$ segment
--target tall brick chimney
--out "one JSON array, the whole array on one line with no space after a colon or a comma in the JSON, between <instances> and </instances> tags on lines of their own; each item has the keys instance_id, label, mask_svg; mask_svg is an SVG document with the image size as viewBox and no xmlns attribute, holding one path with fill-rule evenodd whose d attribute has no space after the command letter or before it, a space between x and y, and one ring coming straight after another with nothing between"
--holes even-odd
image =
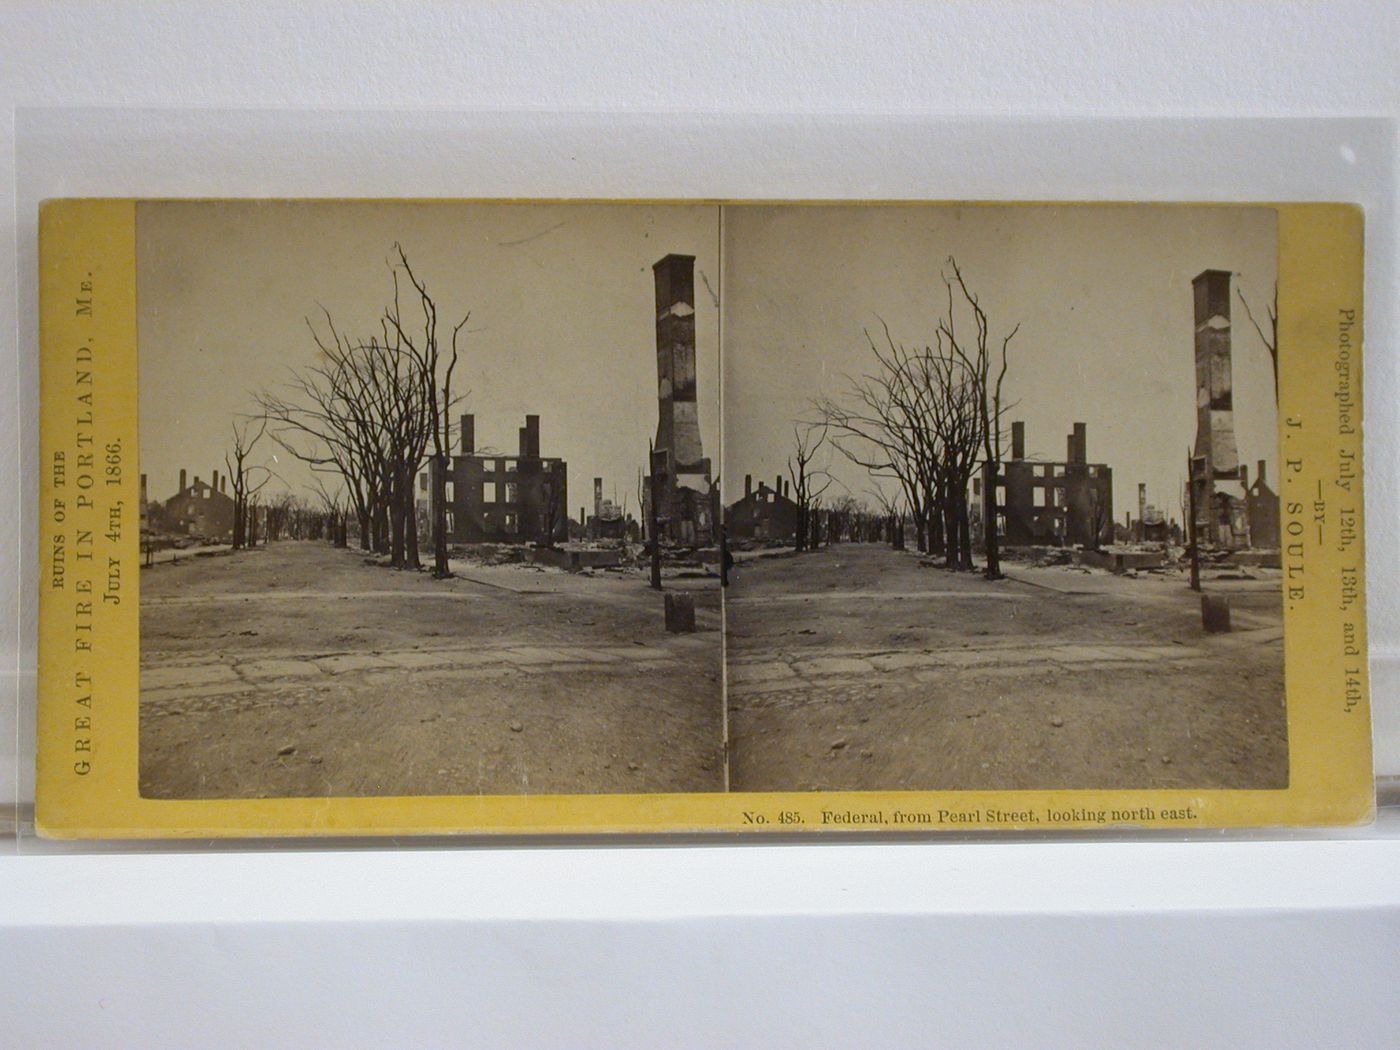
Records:
<instances>
[{"instance_id":1,"label":"tall brick chimney","mask_svg":"<svg viewBox=\"0 0 1400 1050\"><path fill-rule=\"evenodd\" d=\"M1257 482L1262 485L1266 484L1266 461L1262 459L1257 461Z\"/></svg>"},{"instance_id":2,"label":"tall brick chimney","mask_svg":"<svg viewBox=\"0 0 1400 1050\"><path fill-rule=\"evenodd\" d=\"M747 499L752 493L752 474L746 474L745 479L744 495Z\"/></svg>"},{"instance_id":3,"label":"tall brick chimney","mask_svg":"<svg viewBox=\"0 0 1400 1050\"><path fill-rule=\"evenodd\" d=\"M474 430L474 414L463 414L460 418L460 442L461 452L465 457L475 453Z\"/></svg>"},{"instance_id":4,"label":"tall brick chimney","mask_svg":"<svg viewBox=\"0 0 1400 1050\"><path fill-rule=\"evenodd\" d=\"M1073 461L1078 464L1087 464L1087 425L1082 422L1075 422L1073 426Z\"/></svg>"},{"instance_id":5,"label":"tall brick chimney","mask_svg":"<svg viewBox=\"0 0 1400 1050\"><path fill-rule=\"evenodd\" d=\"M215 492L219 491L219 486L220 476L217 469L212 472L211 487Z\"/></svg>"},{"instance_id":6,"label":"tall brick chimney","mask_svg":"<svg viewBox=\"0 0 1400 1050\"><path fill-rule=\"evenodd\" d=\"M1193 455L1199 466L1194 466L1192 482L1199 529L1204 526L1206 541L1232 547L1238 540L1230 524L1211 513L1218 490L1235 499L1244 495L1235 485L1241 478L1233 421L1231 318L1231 274L1226 270L1205 270L1193 278L1197 428Z\"/></svg>"},{"instance_id":7,"label":"tall brick chimney","mask_svg":"<svg viewBox=\"0 0 1400 1050\"><path fill-rule=\"evenodd\" d=\"M679 465L699 464L703 457L698 421L693 256L670 254L654 264L654 279L657 345L659 414L656 448L668 450L673 463Z\"/></svg>"},{"instance_id":8,"label":"tall brick chimney","mask_svg":"<svg viewBox=\"0 0 1400 1050\"><path fill-rule=\"evenodd\" d=\"M179 492L183 493L187 486L187 472L183 467L179 473Z\"/></svg>"},{"instance_id":9,"label":"tall brick chimney","mask_svg":"<svg viewBox=\"0 0 1400 1050\"><path fill-rule=\"evenodd\" d=\"M1023 421L1013 421L1012 426L1012 447L1011 460L1016 461L1025 460L1025 425Z\"/></svg>"}]
</instances>

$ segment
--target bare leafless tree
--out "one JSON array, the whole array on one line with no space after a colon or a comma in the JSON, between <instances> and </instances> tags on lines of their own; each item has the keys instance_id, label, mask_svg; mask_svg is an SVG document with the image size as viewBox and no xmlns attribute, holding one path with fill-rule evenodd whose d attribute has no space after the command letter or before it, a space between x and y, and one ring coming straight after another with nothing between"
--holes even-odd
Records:
<instances>
[{"instance_id":1,"label":"bare leafless tree","mask_svg":"<svg viewBox=\"0 0 1400 1050\"><path fill-rule=\"evenodd\" d=\"M891 497L881 488L877 486L869 490L872 497L884 520L883 534L882 538L897 549L903 549L903 526L904 509L900 504L898 497Z\"/></svg>"},{"instance_id":2,"label":"bare leafless tree","mask_svg":"<svg viewBox=\"0 0 1400 1050\"><path fill-rule=\"evenodd\" d=\"M553 548L561 538L568 538L568 517L563 486L557 483L557 479L551 477L544 486L544 505L542 509L543 523L542 534L545 546Z\"/></svg>"},{"instance_id":3,"label":"bare leafless tree","mask_svg":"<svg viewBox=\"0 0 1400 1050\"><path fill-rule=\"evenodd\" d=\"M973 567L967 491L982 445L978 383L970 367L945 341L940 329L938 346L908 347L894 338L887 325L883 325L880 339L865 334L875 367L859 377L848 377L842 400L827 399L817 402L818 415L831 429L836 447L852 462L866 467L874 478L897 479L913 519L919 551L945 554L947 566L961 570Z\"/></svg>"},{"instance_id":4,"label":"bare leafless tree","mask_svg":"<svg viewBox=\"0 0 1400 1050\"><path fill-rule=\"evenodd\" d=\"M926 414L940 450L936 478L936 504L941 514L945 564L951 569L972 570L973 559L968 491L981 448L982 431L977 399L978 384L966 364L957 357L927 351L916 358L921 407Z\"/></svg>"},{"instance_id":5,"label":"bare leafless tree","mask_svg":"<svg viewBox=\"0 0 1400 1050\"><path fill-rule=\"evenodd\" d=\"M426 285L414 272L401 245L395 243L398 263L394 268L394 297L385 314L385 343L392 342L410 357L422 386L420 397L432 450L431 467L429 471L431 523L434 546L434 575L441 578L449 577L446 482L449 469L450 421L454 400L451 392L453 374L459 360L459 337L470 317L470 310L453 326L445 366L437 329L438 308ZM414 289L421 313L421 332L406 326L400 306L400 269Z\"/></svg>"},{"instance_id":6,"label":"bare leafless tree","mask_svg":"<svg viewBox=\"0 0 1400 1050\"><path fill-rule=\"evenodd\" d=\"M338 475L358 521L362 547L388 555L394 568L420 568L415 486L420 469L429 455L435 575L448 575L446 483L451 439L450 413L459 400L452 393L453 376L459 362L459 340L467 318L454 326L448 348L440 346L436 302L411 266L402 247L396 244L390 266L394 296L379 318L378 332L366 339L346 335L323 308L320 322L306 321L319 354L313 364L295 370L282 388L257 396L277 442L314 471ZM418 309L410 322L402 303L416 298Z\"/></svg>"},{"instance_id":7,"label":"bare leafless tree","mask_svg":"<svg viewBox=\"0 0 1400 1050\"><path fill-rule=\"evenodd\" d=\"M897 481L915 525L918 546L921 551L931 550L930 524L936 507L939 448L921 404L923 396L913 389L916 370L909 351L894 340L887 326L882 323L883 339L878 342L867 330L865 337L873 363L866 373L845 376L845 387L838 398L822 397L812 404L818 421L825 426L835 447L850 462L867 470L873 478Z\"/></svg>"},{"instance_id":8,"label":"bare leafless tree","mask_svg":"<svg viewBox=\"0 0 1400 1050\"><path fill-rule=\"evenodd\" d=\"M1020 323L1015 324L1001 339L998 351L990 329L990 323L977 295L969 287L954 257L949 255L948 264L953 276L944 275L947 302L945 317L940 320L938 328L940 348L946 346L966 368L973 386L987 479L985 486L984 539L987 578L1001 578L999 543L995 505L995 477L1000 471L1002 448L1003 385L1008 368L1008 346L1019 331ZM973 319L973 331L967 338L961 334L956 323L955 290Z\"/></svg>"},{"instance_id":9,"label":"bare leafless tree","mask_svg":"<svg viewBox=\"0 0 1400 1050\"><path fill-rule=\"evenodd\" d=\"M1278 301L1278 285L1275 281L1272 303L1265 303L1265 310L1269 328L1267 333L1257 319L1241 286L1237 286L1237 293L1247 317L1270 356L1274 380L1276 401L1278 396L1278 326L1279 320Z\"/></svg>"},{"instance_id":10,"label":"bare leafless tree","mask_svg":"<svg viewBox=\"0 0 1400 1050\"><path fill-rule=\"evenodd\" d=\"M808 549L814 522L814 513L821 496L831 484L831 474L816 460L829 438L827 424L798 424L793 431L793 451L788 459L787 468L797 506L795 549L800 552Z\"/></svg>"},{"instance_id":11,"label":"bare leafless tree","mask_svg":"<svg viewBox=\"0 0 1400 1050\"><path fill-rule=\"evenodd\" d=\"M264 540L268 543L277 542L285 537L300 538L295 532L299 506L296 498L291 492L280 492L268 496L263 506Z\"/></svg>"},{"instance_id":12,"label":"bare leafless tree","mask_svg":"<svg viewBox=\"0 0 1400 1050\"><path fill-rule=\"evenodd\" d=\"M328 488L323 477L318 475L314 479L312 490L318 498L320 507L326 523L325 528L326 536L334 546L343 548L348 546L348 511L344 499L343 490Z\"/></svg>"},{"instance_id":13,"label":"bare leafless tree","mask_svg":"<svg viewBox=\"0 0 1400 1050\"><path fill-rule=\"evenodd\" d=\"M389 491L385 483L390 452L373 395L376 384L365 379L379 367L371 355L340 333L329 313L323 310L324 332L308 318L307 326L319 351L316 363L293 371L280 390L259 393L257 400L271 427L272 436L285 451L309 465L313 472L338 477L343 483L348 501L358 521L361 548L382 553L389 553L386 505Z\"/></svg>"},{"instance_id":14,"label":"bare leafless tree","mask_svg":"<svg viewBox=\"0 0 1400 1050\"><path fill-rule=\"evenodd\" d=\"M256 544L256 526L253 515L256 505L256 495L272 478L272 472L266 465L252 462L254 451L267 430L266 419L251 417L242 417L232 422L230 447L225 456L225 465L233 488L234 508L233 546L235 550Z\"/></svg>"},{"instance_id":15,"label":"bare leafless tree","mask_svg":"<svg viewBox=\"0 0 1400 1050\"><path fill-rule=\"evenodd\" d=\"M1102 539L1110 524L1108 519L1109 509L1103 493L1098 485L1090 485L1088 489L1089 517L1091 527L1090 544L1090 549L1096 551L1101 547Z\"/></svg>"}]
</instances>

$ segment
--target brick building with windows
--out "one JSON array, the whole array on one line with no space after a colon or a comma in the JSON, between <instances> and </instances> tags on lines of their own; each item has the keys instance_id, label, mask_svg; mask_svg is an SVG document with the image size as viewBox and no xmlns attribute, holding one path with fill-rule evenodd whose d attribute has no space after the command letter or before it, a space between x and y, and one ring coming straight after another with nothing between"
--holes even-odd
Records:
<instances>
[{"instance_id":1,"label":"brick building with windows","mask_svg":"<svg viewBox=\"0 0 1400 1050\"><path fill-rule=\"evenodd\" d=\"M151 504L147 505L148 527L158 527L166 531L216 542L233 542L235 501L227 492L227 475L221 477L219 471L213 471L212 482L206 482L195 476L192 483L187 484L187 472L183 468L180 472L178 492L161 505L159 513L153 516Z\"/></svg>"},{"instance_id":2,"label":"brick building with windows","mask_svg":"<svg viewBox=\"0 0 1400 1050\"><path fill-rule=\"evenodd\" d=\"M560 458L541 457L539 415L527 415L518 435L518 452L514 455L476 451L474 415L461 416L460 454L452 457L447 483L449 541L455 543L519 543L552 544L568 539L567 464ZM430 511L432 490L428 471L419 476L419 503Z\"/></svg>"},{"instance_id":3,"label":"brick building with windows","mask_svg":"<svg viewBox=\"0 0 1400 1050\"><path fill-rule=\"evenodd\" d=\"M1001 540L1005 546L1082 546L1092 548L1111 539L1113 520L1112 497L1112 471L1107 465L1087 463L1087 429L1085 423L1075 423L1067 441L1067 459L1059 462L1039 462L1026 460L1024 422L1012 423L1012 457L1003 463L990 488L994 498Z\"/></svg>"},{"instance_id":4,"label":"brick building with windows","mask_svg":"<svg viewBox=\"0 0 1400 1050\"><path fill-rule=\"evenodd\" d=\"M786 493L788 486L781 476L775 477L775 487L770 488L762 482L754 489L752 475L745 475L745 496L725 509L725 519L729 540L734 541L761 540L784 542L792 542L796 537L799 507Z\"/></svg>"}]
</instances>

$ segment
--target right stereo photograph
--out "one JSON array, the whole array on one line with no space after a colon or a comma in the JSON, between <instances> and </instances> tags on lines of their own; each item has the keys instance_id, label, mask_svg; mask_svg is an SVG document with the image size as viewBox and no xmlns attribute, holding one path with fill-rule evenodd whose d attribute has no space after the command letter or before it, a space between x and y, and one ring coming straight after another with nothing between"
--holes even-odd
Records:
<instances>
[{"instance_id":1,"label":"right stereo photograph","mask_svg":"<svg viewBox=\"0 0 1400 1050\"><path fill-rule=\"evenodd\" d=\"M1290 783L1284 672L1277 349L1278 223L1274 208L1246 206L731 206L723 216L723 510L728 550L724 612L730 790L743 792L1120 789L1279 789Z\"/></svg>"}]
</instances>

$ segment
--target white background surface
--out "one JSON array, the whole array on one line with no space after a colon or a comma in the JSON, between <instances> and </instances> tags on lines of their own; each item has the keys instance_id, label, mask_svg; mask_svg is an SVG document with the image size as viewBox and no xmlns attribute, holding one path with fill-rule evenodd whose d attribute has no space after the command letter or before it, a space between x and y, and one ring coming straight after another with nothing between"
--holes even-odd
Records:
<instances>
[{"instance_id":1,"label":"white background surface","mask_svg":"<svg viewBox=\"0 0 1400 1050\"><path fill-rule=\"evenodd\" d=\"M32 419L33 199L63 193L474 195L1357 198L1368 203L1368 560L1377 717L1383 761L1396 756L1397 565L1394 132L1390 123L1217 125L1200 117L1395 118L1400 15L1376 3L485 4L457 7L359 4L11 5L0 11L0 183L12 199L0 265L0 355L19 395L0 397L0 434L17 435ZM13 1045L243 1045L848 1046L1394 1045L1393 987L1400 974L1400 856L1391 827L1374 837L1267 842L1122 842L712 848L10 856L0 863L0 998ZM0 660L21 672L19 570L32 562L32 531L16 515L29 437L0 446ZM28 696L33 681L16 673L2 687ZM126 107L104 115L72 107Z\"/></svg>"}]
</instances>

